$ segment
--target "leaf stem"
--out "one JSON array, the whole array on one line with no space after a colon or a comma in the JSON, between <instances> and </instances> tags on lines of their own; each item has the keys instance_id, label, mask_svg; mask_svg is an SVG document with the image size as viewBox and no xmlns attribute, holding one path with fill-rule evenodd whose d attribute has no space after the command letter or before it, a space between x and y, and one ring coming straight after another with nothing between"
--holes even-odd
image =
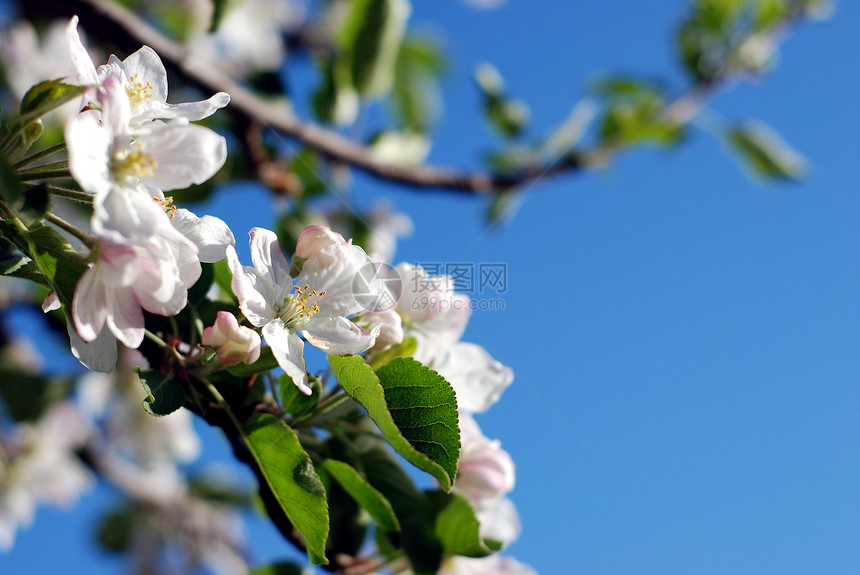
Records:
<instances>
[{"instance_id":1,"label":"leaf stem","mask_svg":"<svg viewBox=\"0 0 860 575\"><path fill-rule=\"evenodd\" d=\"M81 203L92 205L95 197L92 194L85 192L48 184L46 187L51 194L57 197L61 197Z\"/></svg>"},{"instance_id":2,"label":"leaf stem","mask_svg":"<svg viewBox=\"0 0 860 575\"><path fill-rule=\"evenodd\" d=\"M47 179L66 179L71 178L71 173L66 169L61 170L55 170L40 172L33 172L20 174L20 179L22 182L31 181L35 181Z\"/></svg>"}]
</instances>

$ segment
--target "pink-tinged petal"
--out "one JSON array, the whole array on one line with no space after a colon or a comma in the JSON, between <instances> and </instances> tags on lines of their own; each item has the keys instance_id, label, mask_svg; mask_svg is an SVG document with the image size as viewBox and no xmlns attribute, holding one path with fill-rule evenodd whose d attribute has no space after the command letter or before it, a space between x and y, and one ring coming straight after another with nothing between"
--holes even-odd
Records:
<instances>
[{"instance_id":1,"label":"pink-tinged petal","mask_svg":"<svg viewBox=\"0 0 860 575\"><path fill-rule=\"evenodd\" d=\"M370 331L366 330L349 320L341 316L334 316L317 314L306 324L301 332L311 344L329 354L339 355L358 354L365 351L374 345L381 329L379 325L375 325Z\"/></svg>"},{"instance_id":2,"label":"pink-tinged petal","mask_svg":"<svg viewBox=\"0 0 860 575\"><path fill-rule=\"evenodd\" d=\"M42 305L42 309L44 313L60 309L61 305L57 292L53 289L48 295L44 301Z\"/></svg>"},{"instance_id":3,"label":"pink-tinged petal","mask_svg":"<svg viewBox=\"0 0 860 575\"><path fill-rule=\"evenodd\" d=\"M505 547L517 539L521 532L521 524L519 515L513 502L507 498L503 498L484 509L476 510L476 516L480 523L479 535L483 538L501 542Z\"/></svg>"},{"instance_id":4,"label":"pink-tinged petal","mask_svg":"<svg viewBox=\"0 0 860 575\"><path fill-rule=\"evenodd\" d=\"M156 126L138 136L135 143L141 145L141 151L152 159L156 165L151 177L140 179L143 183L165 191L186 188L193 184L200 184L211 178L224 164L227 154L226 139L208 128L181 122L175 122Z\"/></svg>"},{"instance_id":5,"label":"pink-tinged petal","mask_svg":"<svg viewBox=\"0 0 860 575\"><path fill-rule=\"evenodd\" d=\"M69 159L69 170L82 189L93 194L105 194L112 188L113 180L109 166L109 152L113 137L107 128L101 125L98 112L93 110L72 117L66 124L65 133Z\"/></svg>"},{"instance_id":6,"label":"pink-tinged petal","mask_svg":"<svg viewBox=\"0 0 860 575\"><path fill-rule=\"evenodd\" d=\"M77 16L73 16L66 28L66 32L70 56L77 73L77 83L80 85L93 85L99 83L95 66L92 61L78 34L77 27L79 20Z\"/></svg>"},{"instance_id":7,"label":"pink-tinged petal","mask_svg":"<svg viewBox=\"0 0 860 575\"><path fill-rule=\"evenodd\" d=\"M107 326L117 339L130 348L135 349L141 345L144 335L144 317L139 303L135 297L133 291L129 289L106 290L106 305L108 312L105 322Z\"/></svg>"},{"instance_id":8,"label":"pink-tinged petal","mask_svg":"<svg viewBox=\"0 0 860 575\"><path fill-rule=\"evenodd\" d=\"M166 102L168 87L167 74L161 59L154 50L147 46L144 46L122 61L122 67L126 74L131 89L135 88L135 82L149 90L152 100Z\"/></svg>"},{"instance_id":9,"label":"pink-tinged petal","mask_svg":"<svg viewBox=\"0 0 860 575\"><path fill-rule=\"evenodd\" d=\"M95 340L87 342L80 338L70 321L66 323L70 339L71 350L74 356L88 369L99 372L108 373L115 369L118 355L117 340L108 329L102 329Z\"/></svg>"},{"instance_id":10,"label":"pink-tinged petal","mask_svg":"<svg viewBox=\"0 0 860 575\"><path fill-rule=\"evenodd\" d=\"M328 226L320 225L313 225L305 228L301 232L297 241L295 256L299 258L306 259L330 245L346 245L348 242L338 233L331 230Z\"/></svg>"},{"instance_id":11,"label":"pink-tinged petal","mask_svg":"<svg viewBox=\"0 0 860 575\"><path fill-rule=\"evenodd\" d=\"M258 273L274 286L279 286L288 294L292 289L292 281L289 271L290 267L282 250L275 232L261 228L252 228L249 233L250 239L250 249L253 264Z\"/></svg>"},{"instance_id":12,"label":"pink-tinged petal","mask_svg":"<svg viewBox=\"0 0 860 575\"><path fill-rule=\"evenodd\" d=\"M102 330L108 313L106 305L106 290L99 277L99 270L95 268L90 268L81 276L76 287L73 300L73 318L76 330L81 339L86 342L93 342Z\"/></svg>"},{"instance_id":13,"label":"pink-tinged petal","mask_svg":"<svg viewBox=\"0 0 860 575\"><path fill-rule=\"evenodd\" d=\"M182 119L192 122L201 120L210 116L229 103L230 98L227 93L219 92L207 100L175 104L170 104L152 99L146 100L136 107L134 111L133 123L138 124L149 120L158 119L166 120L177 119Z\"/></svg>"},{"instance_id":14,"label":"pink-tinged petal","mask_svg":"<svg viewBox=\"0 0 860 575\"><path fill-rule=\"evenodd\" d=\"M305 365L304 354L304 345L301 339L287 330L282 320L275 319L264 326L262 331L264 338L270 347L279 365L290 378L299 390L306 395L311 395L312 391L310 387Z\"/></svg>"},{"instance_id":15,"label":"pink-tinged petal","mask_svg":"<svg viewBox=\"0 0 860 575\"><path fill-rule=\"evenodd\" d=\"M171 222L174 227L197 246L199 251L198 256L200 261L210 263L222 260L226 257L226 247L235 245L235 239L232 232L224 221L218 218L207 215L200 217L185 209L179 209L174 212Z\"/></svg>"},{"instance_id":16,"label":"pink-tinged petal","mask_svg":"<svg viewBox=\"0 0 860 575\"><path fill-rule=\"evenodd\" d=\"M240 308L247 319L256 327L262 327L275 317L267 298L255 286L255 281L258 277L255 272L254 268L244 267L240 262L233 246L228 246L226 250L227 262L232 274L231 287L238 299Z\"/></svg>"},{"instance_id":17,"label":"pink-tinged petal","mask_svg":"<svg viewBox=\"0 0 860 575\"><path fill-rule=\"evenodd\" d=\"M351 245L331 245L313 254L306 262L296 282L298 286L310 285L310 289L325 294L308 301L318 303L323 313L338 316L347 316L363 310L364 306L355 299L354 288L359 271L373 277L375 268L373 263L359 246ZM373 294L362 293L363 298L374 299ZM371 284L381 288L381 282L371 282Z\"/></svg>"}]
</instances>

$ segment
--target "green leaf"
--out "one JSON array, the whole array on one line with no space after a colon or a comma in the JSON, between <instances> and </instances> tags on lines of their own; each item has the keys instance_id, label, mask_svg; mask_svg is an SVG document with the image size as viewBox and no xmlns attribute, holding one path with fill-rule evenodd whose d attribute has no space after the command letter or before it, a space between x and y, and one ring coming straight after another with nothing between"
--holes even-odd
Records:
<instances>
[{"instance_id":1,"label":"green leaf","mask_svg":"<svg viewBox=\"0 0 860 575\"><path fill-rule=\"evenodd\" d=\"M418 574L434 574L438 571L442 558L442 547L434 532L433 511L425 494L418 490L389 449L379 440L365 436L356 441L367 481L387 498L395 512L401 527L400 537L395 537L392 546L402 546L408 557L414 572ZM378 537L391 535L381 530L377 530Z\"/></svg>"},{"instance_id":2,"label":"green leaf","mask_svg":"<svg viewBox=\"0 0 860 575\"><path fill-rule=\"evenodd\" d=\"M515 138L523 132L530 117L530 111L524 102L509 97L504 94L504 83L501 76L496 68L490 64L485 63L478 66L473 73L474 80L484 96L484 113L493 128L503 136L507 138Z\"/></svg>"},{"instance_id":3,"label":"green leaf","mask_svg":"<svg viewBox=\"0 0 860 575\"><path fill-rule=\"evenodd\" d=\"M315 564L328 564L325 555L325 544L329 530L328 510L324 488L309 457L302 448L293 430L281 420L270 415L256 414L245 423L243 431L246 441L258 468L261 490L267 490L304 540L311 562Z\"/></svg>"},{"instance_id":4,"label":"green leaf","mask_svg":"<svg viewBox=\"0 0 860 575\"><path fill-rule=\"evenodd\" d=\"M23 97L20 106L21 118L27 114L40 111L44 114L82 95L85 87L63 83L64 78L44 81L32 87Z\"/></svg>"},{"instance_id":5,"label":"green leaf","mask_svg":"<svg viewBox=\"0 0 860 575\"><path fill-rule=\"evenodd\" d=\"M29 280L47 286L51 285L48 278L41 272L35 262L31 259L23 255L13 256L15 255L0 260L0 274L7 276L16 277Z\"/></svg>"},{"instance_id":6,"label":"green leaf","mask_svg":"<svg viewBox=\"0 0 860 575\"><path fill-rule=\"evenodd\" d=\"M309 385L312 391L312 395L306 395L299 390L294 383L291 377L284 373L279 376L278 381L281 400L284 411L296 417L301 416L319 403L322 391L322 384L320 379L313 375L309 375Z\"/></svg>"},{"instance_id":7,"label":"green leaf","mask_svg":"<svg viewBox=\"0 0 860 575\"><path fill-rule=\"evenodd\" d=\"M209 34L216 32L221 23L226 12L228 1L226 0L211 0L213 8L212 15L208 32Z\"/></svg>"},{"instance_id":8,"label":"green leaf","mask_svg":"<svg viewBox=\"0 0 860 575\"><path fill-rule=\"evenodd\" d=\"M409 0L353 0L348 18L343 28L339 43L348 66L354 87L363 97L377 97L386 94L391 88L394 80L396 63L411 8Z\"/></svg>"},{"instance_id":9,"label":"green leaf","mask_svg":"<svg viewBox=\"0 0 860 575\"><path fill-rule=\"evenodd\" d=\"M749 123L733 126L726 132L726 140L728 144L739 156L753 173L767 179L786 180L798 180L804 175L807 165L805 159L785 142L775 131L761 123Z\"/></svg>"},{"instance_id":10,"label":"green leaf","mask_svg":"<svg viewBox=\"0 0 860 575\"><path fill-rule=\"evenodd\" d=\"M292 562L283 561L257 567L248 573L248 575L303 575L305 572L300 566Z\"/></svg>"},{"instance_id":11,"label":"green leaf","mask_svg":"<svg viewBox=\"0 0 860 575\"><path fill-rule=\"evenodd\" d=\"M460 494L447 494L437 491L430 494L431 499L441 508L436 518L435 531L446 553L474 557L485 557L497 550L486 543L480 536L479 532L480 524L470 503Z\"/></svg>"},{"instance_id":12,"label":"green leaf","mask_svg":"<svg viewBox=\"0 0 860 575\"><path fill-rule=\"evenodd\" d=\"M381 529L388 531L400 531L400 525L388 500L378 491L366 482L356 470L347 463L331 459L323 461L323 466L329 473L349 494L354 500L366 510Z\"/></svg>"},{"instance_id":13,"label":"green leaf","mask_svg":"<svg viewBox=\"0 0 860 575\"><path fill-rule=\"evenodd\" d=\"M170 375L151 370L142 370L135 366L135 371L138 375L145 391L148 395L143 401L143 407L151 414L155 416L162 416L167 415L181 408L187 399L187 394L183 386Z\"/></svg>"},{"instance_id":14,"label":"green leaf","mask_svg":"<svg viewBox=\"0 0 860 575\"><path fill-rule=\"evenodd\" d=\"M375 372L361 357L353 356L344 357L331 355L328 359L333 373L348 394L363 405L386 439L397 452L418 468L434 476L446 490L450 489L456 474L460 443L456 399L452 388L440 375L416 361L408 358L395 358Z\"/></svg>"},{"instance_id":15,"label":"green leaf","mask_svg":"<svg viewBox=\"0 0 860 575\"><path fill-rule=\"evenodd\" d=\"M417 347L417 340L411 336L405 338L400 344L394 345L385 351L374 354L370 363L372 369L377 369L391 360L397 357L412 357Z\"/></svg>"}]
</instances>

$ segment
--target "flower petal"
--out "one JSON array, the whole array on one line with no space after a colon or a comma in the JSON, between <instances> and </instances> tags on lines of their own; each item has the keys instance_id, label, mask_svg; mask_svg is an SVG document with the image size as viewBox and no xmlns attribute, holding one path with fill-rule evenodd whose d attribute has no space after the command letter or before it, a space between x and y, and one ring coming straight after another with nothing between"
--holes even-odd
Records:
<instances>
[{"instance_id":1,"label":"flower petal","mask_svg":"<svg viewBox=\"0 0 860 575\"><path fill-rule=\"evenodd\" d=\"M75 289L73 301L73 318L76 331L83 341L88 342L94 341L102 330L107 316L107 309L104 304L106 296L104 284L100 281L98 268L94 267L89 269L81 276Z\"/></svg>"},{"instance_id":2,"label":"flower petal","mask_svg":"<svg viewBox=\"0 0 860 575\"><path fill-rule=\"evenodd\" d=\"M239 302L240 309L247 319L256 327L262 327L274 318L274 313L267 298L260 290L271 292L274 288L270 285L266 286L267 279L261 279L254 268L242 266L233 246L227 246L226 251L226 258L232 274L231 287Z\"/></svg>"},{"instance_id":3,"label":"flower petal","mask_svg":"<svg viewBox=\"0 0 860 575\"><path fill-rule=\"evenodd\" d=\"M77 28L79 20L77 16L73 16L67 26L66 31L70 55L75 68L77 72L77 83L80 85L94 85L99 83L95 66L80 38Z\"/></svg>"},{"instance_id":4,"label":"flower petal","mask_svg":"<svg viewBox=\"0 0 860 575\"><path fill-rule=\"evenodd\" d=\"M126 74L128 81L133 85L138 83L146 87L151 95L147 100L162 102L166 101L168 88L167 75L165 68L160 58L154 50L148 46L144 46L123 60L121 65Z\"/></svg>"},{"instance_id":5,"label":"flower petal","mask_svg":"<svg viewBox=\"0 0 860 575\"><path fill-rule=\"evenodd\" d=\"M492 358L484 348L472 343L460 342L452 346L447 357L436 369L452 386L457 397L458 408L465 412L473 413L486 411L497 402L501 394L513 381L513 371Z\"/></svg>"},{"instance_id":6,"label":"flower petal","mask_svg":"<svg viewBox=\"0 0 860 575\"><path fill-rule=\"evenodd\" d=\"M226 140L215 132L202 126L192 125L182 122L154 126L150 131L139 134L135 142L140 145L142 153L149 156L156 164L151 177L141 179L144 183L165 191L185 188L195 184L203 183L214 175L224 164L227 155Z\"/></svg>"},{"instance_id":7,"label":"flower petal","mask_svg":"<svg viewBox=\"0 0 860 575\"><path fill-rule=\"evenodd\" d=\"M304 346L302 340L296 335L287 330L282 320L275 319L264 326L262 331L264 338L269 345L279 365L290 378L300 391L306 395L311 395L312 391L310 387L304 360Z\"/></svg>"},{"instance_id":8,"label":"flower petal","mask_svg":"<svg viewBox=\"0 0 860 575\"><path fill-rule=\"evenodd\" d=\"M381 329L381 325L375 325L370 331L366 330L349 320L341 316L322 315L317 314L306 324L301 332L311 344L329 354L342 355L362 353L374 345Z\"/></svg>"},{"instance_id":9,"label":"flower petal","mask_svg":"<svg viewBox=\"0 0 860 575\"><path fill-rule=\"evenodd\" d=\"M141 345L144 335L144 317L140 306L131 288L121 289L106 290L106 305L108 312L105 322L110 331L126 346L135 349Z\"/></svg>"},{"instance_id":10,"label":"flower petal","mask_svg":"<svg viewBox=\"0 0 860 575\"><path fill-rule=\"evenodd\" d=\"M258 273L266 278L273 286L279 286L288 293L292 290L292 279L289 273L289 265L285 257L275 233L263 228L253 228L249 231L251 256L253 264Z\"/></svg>"},{"instance_id":11,"label":"flower petal","mask_svg":"<svg viewBox=\"0 0 860 575\"><path fill-rule=\"evenodd\" d=\"M158 119L168 120L173 119L184 119L191 122L198 121L208 117L227 105L231 99L226 92L219 92L207 100L175 104L170 104L152 99L147 99L134 109L133 123L138 124L149 120Z\"/></svg>"},{"instance_id":12,"label":"flower petal","mask_svg":"<svg viewBox=\"0 0 860 575\"><path fill-rule=\"evenodd\" d=\"M337 316L347 316L363 310L363 305L356 300L353 289L358 273L366 267L374 275L374 265L361 247L354 245L330 245L308 257L296 282L298 286L310 285L310 289L325 294L314 299L324 313ZM361 293L370 300L376 300L372 295Z\"/></svg>"},{"instance_id":13,"label":"flower petal","mask_svg":"<svg viewBox=\"0 0 860 575\"><path fill-rule=\"evenodd\" d=\"M66 323L70 339L72 353L84 366L93 371L108 373L115 369L118 355L117 340L108 329L102 329L94 341L87 342L80 338L70 321Z\"/></svg>"},{"instance_id":14,"label":"flower petal","mask_svg":"<svg viewBox=\"0 0 860 575\"><path fill-rule=\"evenodd\" d=\"M199 249L198 257L201 262L212 263L226 258L226 249L228 245L235 245L235 239L232 232L224 221L216 217L206 215L202 217L198 217L187 209L179 209L174 212L171 222L176 229L195 244Z\"/></svg>"}]
</instances>

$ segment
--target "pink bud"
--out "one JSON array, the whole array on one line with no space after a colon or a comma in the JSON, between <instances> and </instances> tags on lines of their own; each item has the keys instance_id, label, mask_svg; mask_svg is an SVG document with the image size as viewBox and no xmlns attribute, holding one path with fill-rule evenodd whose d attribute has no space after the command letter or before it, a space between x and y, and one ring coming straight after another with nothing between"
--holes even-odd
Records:
<instances>
[{"instance_id":1,"label":"pink bud","mask_svg":"<svg viewBox=\"0 0 860 575\"><path fill-rule=\"evenodd\" d=\"M234 315L225 311L219 311L214 325L204 329L202 340L204 346L211 347L216 350L220 363L224 365L234 365L241 362L252 364L260 357L261 349L261 339L258 333L251 329L239 325Z\"/></svg>"}]
</instances>

